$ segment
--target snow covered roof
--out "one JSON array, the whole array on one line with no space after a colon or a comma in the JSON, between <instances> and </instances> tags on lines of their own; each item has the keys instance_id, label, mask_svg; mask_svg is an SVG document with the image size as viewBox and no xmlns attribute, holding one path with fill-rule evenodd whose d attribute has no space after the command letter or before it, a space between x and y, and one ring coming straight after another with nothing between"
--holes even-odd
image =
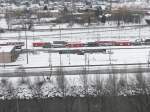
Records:
<instances>
[{"instance_id":1,"label":"snow covered roof","mask_svg":"<svg viewBox=\"0 0 150 112\"><path fill-rule=\"evenodd\" d=\"M13 45L9 46L0 46L0 53L5 52L11 52L14 48L16 46L11 46Z\"/></svg>"},{"instance_id":2,"label":"snow covered roof","mask_svg":"<svg viewBox=\"0 0 150 112\"><path fill-rule=\"evenodd\" d=\"M7 23L5 19L1 19L0 22L1 28L7 28L7 26L8 28Z\"/></svg>"}]
</instances>

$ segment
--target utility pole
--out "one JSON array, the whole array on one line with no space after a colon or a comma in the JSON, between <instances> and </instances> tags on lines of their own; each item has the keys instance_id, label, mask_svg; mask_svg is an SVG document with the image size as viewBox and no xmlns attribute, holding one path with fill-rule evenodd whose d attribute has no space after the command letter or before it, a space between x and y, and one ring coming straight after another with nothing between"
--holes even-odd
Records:
<instances>
[{"instance_id":1,"label":"utility pole","mask_svg":"<svg viewBox=\"0 0 150 112\"><path fill-rule=\"evenodd\" d=\"M6 60L4 55L4 51L2 51L2 56L3 62L3 66L5 69L5 60Z\"/></svg>"},{"instance_id":2,"label":"utility pole","mask_svg":"<svg viewBox=\"0 0 150 112\"><path fill-rule=\"evenodd\" d=\"M50 52L51 50L49 51L49 67L50 67L50 77L49 77L49 80L52 74L52 58L51 58L51 52ZM51 48L50 48L51 49Z\"/></svg>"},{"instance_id":3,"label":"utility pole","mask_svg":"<svg viewBox=\"0 0 150 112\"><path fill-rule=\"evenodd\" d=\"M59 26L60 36L60 41L61 39L61 29L59 24Z\"/></svg>"},{"instance_id":4,"label":"utility pole","mask_svg":"<svg viewBox=\"0 0 150 112\"><path fill-rule=\"evenodd\" d=\"M87 75L87 67L86 69L87 63L87 56L85 52L84 56L85 60L84 59L85 63L85 75Z\"/></svg>"},{"instance_id":5,"label":"utility pole","mask_svg":"<svg viewBox=\"0 0 150 112\"><path fill-rule=\"evenodd\" d=\"M109 54L109 62L110 66L112 63L111 56L111 52L112 52L110 47L110 50L108 54Z\"/></svg>"},{"instance_id":6,"label":"utility pole","mask_svg":"<svg viewBox=\"0 0 150 112\"><path fill-rule=\"evenodd\" d=\"M141 40L141 15L138 16L140 16L139 19L139 40Z\"/></svg>"},{"instance_id":7,"label":"utility pole","mask_svg":"<svg viewBox=\"0 0 150 112\"><path fill-rule=\"evenodd\" d=\"M62 63L61 54L59 54L59 62L60 60L59 72L60 75L64 75L61 73L63 72L62 69Z\"/></svg>"},{"instance_id":8,"label":"utility pole","mask_svg":"<svg viewBox=\"0 0 150 112\"><path fill-rule=\"evenodd\" d=\"M150 52L149 50L148 58L148 62L146 63L148 63L148 67L149 67L150 61Z\"/></svg>"},{"instance_id":9,"label":"utility pole","mask_svg":"<svg viewBox=\"0 0 150 112\"><path fill-rule=\"evenodd\" d=\"M21 40L21 30L19 28L18 33L18 40Z\"/></svg>"},{"instance_id":10,"label":"utility pole","mask_svg":"<svg viewBox=\"0 0 150 112\"><path fill-rule=\"evenodd\" d=\"M59 56L60 60L60 75L62 75L62 70L61 65L62 67L62 63L61 60L62 62L61 57L61 53L59 53L60 58ZM61 39L61 31L60 26L59 24L60 36L60 41Z\"/></svg>"},{"instance_id":11,"label":"utility pole","mask_svg":"<svg viewBox=\"0 0 150 112\"><path fill-rule=\"evenodd\" d=\"M112 0L108 1L110 2L110 13L112 9Z\"/></svg>"},{"instance_id":12,"label":"utility pole","mask_svg":"<svg viewBox=\"0 0 150 112\"><path fill-rule=\"evenodd\" d=\"M26 22L25 25L25 32L26 44L26 49L27 55L26 53L27 65L28 63L28 42L27 33L26 29L27 31Z\"/></svg>"}]
</instances>

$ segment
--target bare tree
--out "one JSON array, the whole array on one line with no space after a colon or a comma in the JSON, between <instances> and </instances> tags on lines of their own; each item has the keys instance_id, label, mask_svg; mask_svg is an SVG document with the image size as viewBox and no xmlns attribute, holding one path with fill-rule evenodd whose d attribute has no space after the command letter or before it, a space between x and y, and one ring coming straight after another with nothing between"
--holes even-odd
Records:
<instances>
[{"instance_id":1,"label":"bare tree","mask_svg":"<svg viewBox=\"0 0 150 112\"><path fill-rule=\"evenodd\" d=\"M96 76L95 74L93 85L95 89L94 92L95 90L95 94L97 98L97 106L96 104L97 109L99 112L103 112L104 110L104 95L105 97L104 90L104 83L102 79L101 78L101 74L97 74Z\"/></svg>"},{"instance_id":2,"label":"bare tree","mask_svg":"<svg viewBox=\"0 0 150 112\"><path fill-rule=\"evenodd\" d=\"M7 91L6 93L6 85L8 85L9 81L8 83L8 79L2 78L0 83L1 93L1 97L5 98L3 99L7 98L6 95Z\"/></svg>"},{"instance_id":3,"label":"bare tree","mask_svg":"<svg viewBox=\"0 0 150 112\"><path fill-rule=\"evenodd\" d=\"M28 87L31 91L33 99L34 98L43 98L44 97L43 94L42 88L45 82L46 81L41 78L41 77L37 77L36 76L35 81L34 83L31 83L31 81L28 81L27 86L28 84Z\"/></svg>"},{"instance_id":4,"label":"bare tree","mask_svg":"<svg viewBox=\"0 0 150 112\"><path fill-rule=\"evenodd\" d=\"M86 68L87 67L83 68L82 75L81 73L80 77L83 87L82 93L86 99L87 107L87 112L90 112L90 97L88 89L89 89L88 78L88 76Z\"/></svg>"},{"instance_id":5,"label":"bare tree","mask_svg":"<svg viewBox=\"0 0 150 112\"><path fill-rule=\"evenodd\" d=\"M59 92L61 97L63 98L64 102L64 104L65 112L69 112L68 109L68 105L67 96L67 92L68 90L67 85L68 83L66 77L65 79L65 75L62 68L58 68L57 72L56 81L58 88L58 92Z\"/></svg>"},{"instance_id":6,"label":"bare tree","mask_svg":"<svg viewBox=\"0 0 150 112\"><path fill-rule=\"evenodd\" d=\"M130 85L130 89L131 88L133 92L132 93L128 95L128 101L130 105L132 105L137 112L146 112L150 110L150 95L149 97L150 88L148 84L147 82L146 84L146 80L141 70L141 66L139 65L138 73L136 73L135 78L135 84Z\"/></svg>"},{"instance_id":7,"label":"bare tree","mask_svg":"<svg viewBox=\"0 0 150 112\"><path fill-rule=\"evenodd\" d=\"M17 95L14 87L13 86L13 85L11 81L8 81L8 79L1 79L1 88L3 91L2 95L4 96L4 99L12 99L17 97Z\"/></svg>"},{"instance_id":8,"label":"bare tree","mask_svg":"<svg viewBox=\"0 0 150 112\"><path fill-rule=\"evenodd\" d=\"M35 100L39 108L39 112L44 112L44 108L43 107L45 106L45 102L43 93L43 89L42 88L45 83L45 79L44 81L43 78L40 77L36 77L34 82L33 85L30 81L28 84L28 88L31 90L32 96L32 97L34 100L34 102Z\"/></svg>"},{"instance_id":9,"label":"bare tree","mask_svg":"<svg viewBox=\"0 0 150 112\"><path fill-rule=\"evenodd\" d=\"M62 97L65 97L67 92L67 85L68 83L63 72L63 70L61 67L60 69L57 69L56 73L57 71L56 81L59 91L60 92Z\"/></svg>"},{"instance_id":10,"label":"bare tree","mask_svg":"<svg viewBox=\"0 0 150 112\"><path fill-rule=\"evenodd\" d=\"M13 19L10 14L10 12L7 12L7 10L5 16L8 28L10 30L12 25L11 24L12 19Z\"/></svg>"},{"instance_id":11,"label":"bare tree","mask_svg":"<svg viewBox=\"0 0 150 112\"><path fill-rule=\"evenodd\" d=\"M118 95L121 95L125 96L127 92L128 88L127 75L128 74L120 74L120 77L118 82L117 83L117 89Z\"/></svg>"},{"instance_id":12,"label":"bare tree","mask_svg":"<svg viewBox=\"0 0 150 112\"><path fill-rule=\"evenodd\" d=\"M117 99L118 95L117 86L117 74L114 74L116 72L112 71L113 74L111 74L109 76L106 82L105 89L105 95L110 96L109 103L110 101L109 107L110 105L109 109L110 107L111 112L117 112L118 110L118 103Z\"/></svg>"}]
</instances>

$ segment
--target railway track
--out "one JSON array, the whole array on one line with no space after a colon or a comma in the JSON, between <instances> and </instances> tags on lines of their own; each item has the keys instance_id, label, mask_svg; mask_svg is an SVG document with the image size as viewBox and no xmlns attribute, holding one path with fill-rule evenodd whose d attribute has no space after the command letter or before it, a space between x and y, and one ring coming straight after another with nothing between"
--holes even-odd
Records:
<instances>
[{"instance_id":1,"label":"railway track","mask_svg":"<svg viewBox=\"0 0 150 112\"><path fill-rule=\"evenodd\" d=\"M62 66L46 66L32 67L22 67L19 69L25 69L23 70L30 69L35 69L50 68L61 68L59 67L64 68L78 68L82 67L80 68L85 67L119 67L119 68L127 66L129 67L136 66L136 67L143 66L150 66L150 62L149 64L147 63L129 63L125 64L102 64L88 65L76 65Z\"/></svg>"},{"instance_id":2,"label":"railway track","mask_svg":"<svg viewBox=\"0 0 150 112\"><path fill-rule=\"evenodd\" d=\"M59 75L63 74L64 75L76 75L99 74L116 74L133 73L149 73L150 71L150 65L147 63L132 63L128 64L111 64L93 65L81 65L63 66L50 66L32 67L22 67L18 68L15 70L10 70L6 68L3 69L1 73L0 71L0 77L20 77L37 76L44 76Z\"/></svg>"},{"instance_id":3,"label":"railway track","mask_svg":"<svg viewBox=\"0 0 150 112\"><path fill-rule=\"evenodd\" d=\"M110 50L125 49L150 49L150 46L113 46L109 47L111 46L104 47L106 46L103 46L99 47L87 47L73 48L47 48L33 49L22 49L21 53L23 53L32 52L30 53L34 52L32 53L37 52L42 52L40 51L44 52L55 53L64 51L68 52L77 51L85 51L83 52L88 53L92 52L90 53L95 52L103 52L101 50L103 49Z\"/></svg>"},{"instance_id":4,"label":"railway track","mask_svg":"<svg viewBox=\"0 0 150 112\"><path fill-rule=\"evenodd\" d=\"M14 65L5 64L5 67L4 65L0 65L0 67L4 68L4 67L8 68L6 67L20 67L20 69L38 69L41 68L39 69L44 68L52 68L50 67L55 68L61 68L59 67L64 68L68 68L83 67L113 67L111 66L115 67L119 66L118 67L122 66L123 67L128 66L132 67L130 66L146 66L150 65L150 62L149 64L147 63L129 63L125 64L101 64L87 65L74 65L64 66L66 65L62 66L33 66L23 67L23 66L19 64L17 65L18 64Z\"/></svg>"},{"instance_id":5,"label":"railway track","mask_svg":"<svg viewBox=\"0 0 150 112\"><path fill-rule=\"evenodd\" d=\"M31 31L27 30L12 30L10 31L6 29L6 33L10 33L8 32L12 33L21 31L23 32L25 31L34 33L34 35L27 35L28 39L33 38L31 39L36 38L60 38L60 30L61 32L62 30L61 34L62 38L64 35L65 39L68 35L76 35L90 33L100 33L107 32L112 31L110 32L117 31L121 31L130 30L137 29L141 27L141 28L148 27L148 25L128 25L130 26L125 26L115 27L117 26L113 27L115 26L111 27L99 27L83 28L70 28L52 29L53 30L49 29L39 29L29 30ZM1 38L6 39L18 39L18 38L22 39L26 39L26 36L25 35L21 35L21 37L19 37L19 34L18 36L4 37ZM51 31L56 33L51 34L37 35L36 32L52 32ZM64 31L71 31L69 32L62 32ZM136 36L129 36L132 37L138 37ZM89 30L87 31L82 31L84 30ZM75 30L79 30L80 31L75 31ZM59 32L57 32L58 30ZM91 31L92 30L94 31ZM102 36L101 37L102 39Z\"/></svg>"}]
</instances>

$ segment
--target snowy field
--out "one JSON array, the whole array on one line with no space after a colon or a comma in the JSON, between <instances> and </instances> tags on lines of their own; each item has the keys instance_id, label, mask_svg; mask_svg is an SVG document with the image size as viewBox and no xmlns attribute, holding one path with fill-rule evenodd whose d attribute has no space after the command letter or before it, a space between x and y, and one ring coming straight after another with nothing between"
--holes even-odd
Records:
<instances>
[{"instance_id":1,"label":"snowy field","mask_svg":"<svg viewBox=\"0 0 150 112\"><path fill-rule=\"evenodd\" d=\"M50 64L54 66L58 66L60 65L60 61L61 59L61 64L65 66L74 65L83 65L85 64L85 60L87 61L89 65L100 64L109 64L110 62L110 57L111 59L111 63L114 64L119 64L136 63L147 63L149 55L150 49L123 49L119 50L112 50L112 54L99 53L95 53L91 54L87 53L83 55L71 54L65 54L53 53L37 52L37 54L29 54L29 62L30 63L26 64L26 54L21 54L17 60L16 62L10 64L18 65L29 66L47 66Z\"/></svg>"},{"instance_id":2,"label":"snowy field","mask_svg":"<svg viewBox=\"0 0 150 112\"><path fill-rule=\"evenodd\" d=\"M60 66L58 65L65 66L86 65L103 65L108 64L109 66L110 62L112 64L134 64L134 63L138 65L138 63L148 63L149 57L150 59L149 55L150 49L120 49L122 50L116 49L118 50L112 50L112 54L98 53L91 54L87 53L83 55L71 54L65 54L51 53L37 52L37 54L27 54L29 55L28 64L27 61L26 54L20 54L20 55L17 60L17 61L12 63L6 64L1 63L1 68L0 66L1 73L13 72L13 71L17 72L18 68L23 67L48 67L49 65L52 66ZM37 68L39 69L29 69L26 71L31 72L35 72L40 71L38 72L50 70L50 68L45 68L47 69L41 68ZM108 67L106 66L104 67L90 67L91 70L104 69L108 69ZM81 70L82 67L76 67L74 68L69 68L66 70ZM11 67L5 65L17 65L19 66L15 66ZM119 66L117 68L123 68L126 66ZM145 67L149 66L148 65L144 66ZM136 69L136 66L133 66L133 68L135 67Z\"/></svg>"}]
</instances>

